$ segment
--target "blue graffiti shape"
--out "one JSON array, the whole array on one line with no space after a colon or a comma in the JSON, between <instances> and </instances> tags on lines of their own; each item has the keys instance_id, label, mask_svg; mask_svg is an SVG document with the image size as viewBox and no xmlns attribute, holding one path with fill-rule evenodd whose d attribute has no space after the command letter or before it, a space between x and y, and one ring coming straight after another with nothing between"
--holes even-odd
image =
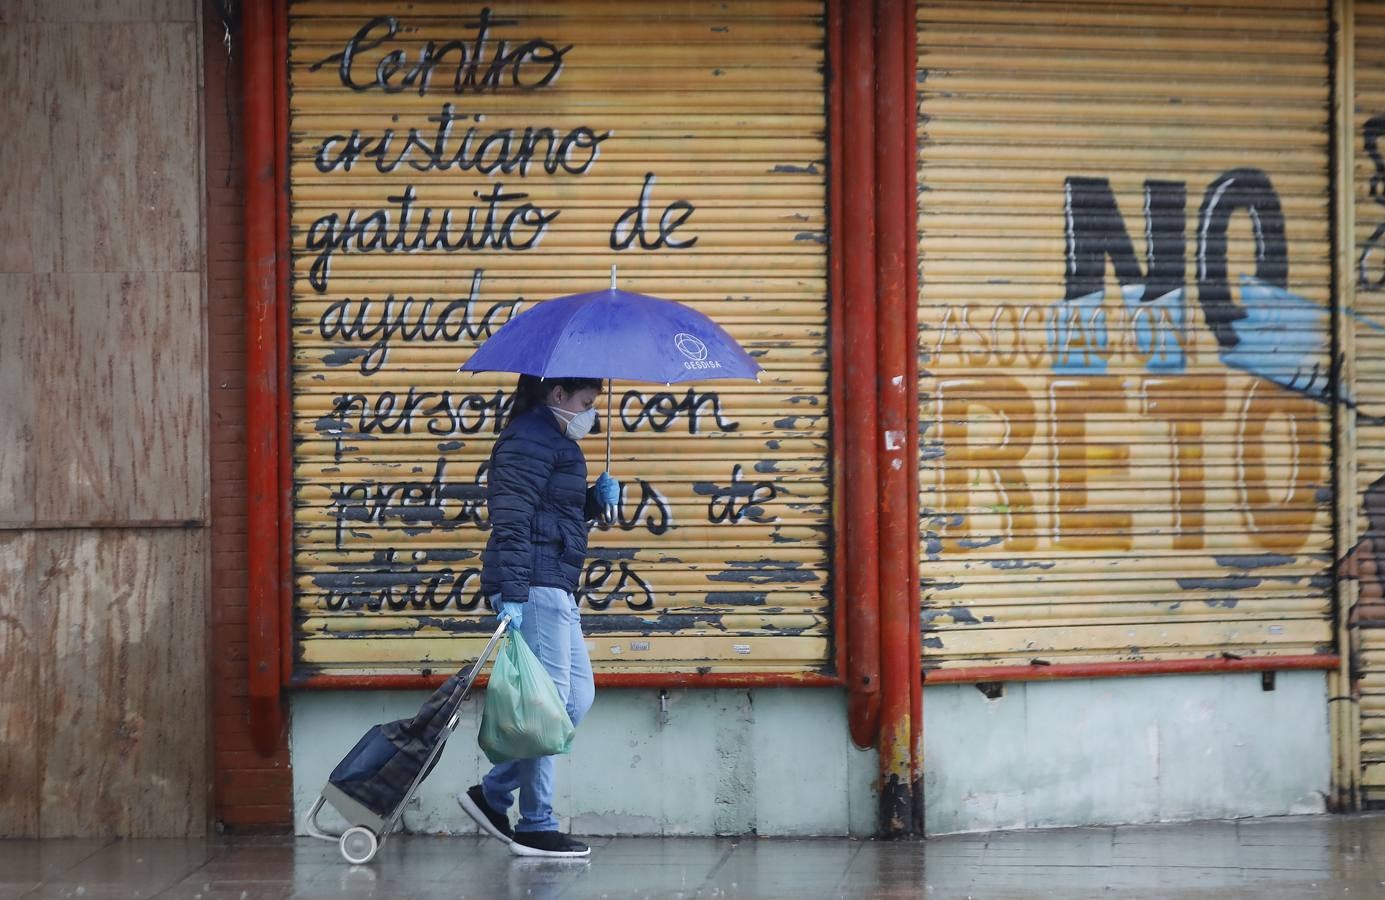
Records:
<instances>
[{"instance_id":1,"label":"blue graffiti shape","mask_svg":"<svg viewBox=\"0 0 1385 900\"><path fill-rule=\"evenodd\" d=\"M1254 277L1242 274L1240 278L1240 307L1245 317L1228 322L1236 337L1234 346L1223 346L1218 350L1221 361L1228 366L1272 382L1287 389L1322 402L1332 402L1333 371L1329 342L1331 331L1331 311L1324 306Z\"/></svg>"},{"instance_id":2,"label":"blue graffiti shape","mask_svg":"<svg viewBox=\"0 0 1385 900\"><path fill-rule=\"evenodd\" d=\"M1106 372L1110 341L1107 314L1104 308L1104 289L1055 304L1046 323L1047 340L1052 357L1052 369L1057 374L1097 374ZM1147 287L1141 283L1121 285L1122 299L1138 350L1149 371L1161 373L1182 372L1186 366L1184 346L1186 317L1184 288L1178 288L1147 300Z\"/></svg>"},{"instance_id":3,"label":"blue graffiti shape","mask_svg":"<svg viewBox=\"0 0 1385 900\"><path fill-rule=\"evenodd\" d=\"M1145 290L1143 285L1122 285L1122 293L1130 324L1135 337L1138 350L1149 371L1161 373L1183 372L1186 366L1184 347L1185 331L1185 289L1180 287L1149 300L1144 300Z\"/></svg>"},{"instance_id":4,"label":"blue graffiti shape","mask_svg":"<svg viewBox=\"0 0 1385 900\"><path fill-rule=\"evenodd\" d=\"M1049 347L1052 353L1054 371L1059 374L1080 374L1103 373L1106 368L1105 352L1109 344L1106 313L1103 307L1104 291L1097 291L1059 303L1048 318L1046 329Z\"/></svg>"}]
</instances>

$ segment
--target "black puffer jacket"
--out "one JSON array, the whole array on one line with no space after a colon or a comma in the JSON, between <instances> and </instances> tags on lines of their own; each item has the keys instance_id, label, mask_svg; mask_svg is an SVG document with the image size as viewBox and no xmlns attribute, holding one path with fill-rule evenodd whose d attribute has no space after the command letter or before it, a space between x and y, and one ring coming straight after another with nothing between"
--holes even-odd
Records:
<instances>
[{"instance_id":1,"label":"black puffer jacket","mask_svg":"<svg viewBox=\"0 0 1385 900\"><path fill-rule=\"evenodd\" d=\"M556 415L542 406L515 416L502 432L492 450L487 477L487 492L491 530L482 558L482 589L486 598L499 594L504 602L526 602L530 586L556 587L573 593L586 562L588 520L596 517L597 505L586 483L586 460L578 444L561 431Z\"/></svg>"}]
</instances>

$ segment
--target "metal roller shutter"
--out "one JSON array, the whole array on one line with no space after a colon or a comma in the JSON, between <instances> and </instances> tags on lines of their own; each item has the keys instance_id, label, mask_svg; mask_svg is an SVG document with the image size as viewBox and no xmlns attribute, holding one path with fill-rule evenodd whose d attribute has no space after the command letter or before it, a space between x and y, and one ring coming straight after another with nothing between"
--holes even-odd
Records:
<instances>
[{"instance_id":1,"label":"metal roller shutter","mask_svg":"<svg viewBox=\"0 0 1385 900\"><path fill-rule=\"evenodd\" d=\"M1063 2L927 2L918 6L920 309L922 651L926 668L1326 653L1331 647L1330 288L1328 9L1322 3Z\"/></svg>"},{"instance_id":2,"label":"metal roller shutter","mask_svg":"<svg viewBox=\"0 0 1385 900\"><path fill-rule=\"evenodd\" d=\"M479 553L487 537L483 469L515 379L463 376L455 369L483 339L525 306L552 296L603 288L618 263L622 288L684 300L713 316L763 361L763 384L714 382L672 387L617 383L614 473L626 483L621 526L597 532L581 591L592 658L603 671L810 671L830 665L831 646L824 14L820 1L629 3L607 0L494 4L298 2L289 7L296 674L402 672L439 668L471 656L493 621L479 607ZM595 436L585 444L595 478L603 449Z\"/></svg>"},{"instance_id":3,"label":"metal roller shutter","mask_svg":"<svg viewBox=\"0 0 1385 900\"><path fill-rule=\"evenodd\" d=\"M1362 540L1345 559L1359 579L1359 597L1350 622L1358 628L1358 673L1360 683L1362 789L1366 800L1385 801L1385 558L1385 447L1385 425L1377 419L1385 408L1385 330L1380 325L1385 319L1385 208L1385 98L1385 3L1354 3L1355 88L1355 244L1358 262L1353 328L1355 345L1355 397L1359 410L1368 414L1356 419L1356 453L1357 533Z\"/></svg>"}]
</instances>

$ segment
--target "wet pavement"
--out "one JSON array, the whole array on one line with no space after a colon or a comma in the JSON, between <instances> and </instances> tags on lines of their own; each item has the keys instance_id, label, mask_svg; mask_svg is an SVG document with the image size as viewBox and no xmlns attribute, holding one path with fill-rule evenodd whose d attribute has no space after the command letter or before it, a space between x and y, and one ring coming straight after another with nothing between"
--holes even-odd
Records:
<instances>
[{"instance_id":1,"label":"wet pavement","mask_svg":"<svg viewBox=\"0 0 1385 900\"><path fill-rule=\"evenodd\" d=\"M253 837L158 841L0 841L0 900L55 898L185 898L189 900L234 900L305 898L628 898L726 897L803 899L823 897L902 898L1333 898L1385 898L1385 813L1164 825L1026 831L942 837L910 842L810 839L596 838L589 861L545 861L514 858L497 841L474 837L396 836L368 866L349 866L334 845L309 838Z\"/></svg>"}]
</instances>

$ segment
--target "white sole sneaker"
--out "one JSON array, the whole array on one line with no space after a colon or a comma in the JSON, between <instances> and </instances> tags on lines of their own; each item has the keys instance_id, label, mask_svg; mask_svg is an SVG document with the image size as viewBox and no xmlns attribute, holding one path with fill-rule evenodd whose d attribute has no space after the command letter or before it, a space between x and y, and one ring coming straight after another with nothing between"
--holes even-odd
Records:
<instances>
[{"instance_id":1,"label":"white sole sneaker","mask_svg":"<svg viewBox=\"0 0 1385 900\"><path fill-rule=\"evenodd\" d=\"M577 851L566 851L546 850L527 846L516 841L511 841L509 845L510 852L516 856L528 858L565 859L576 859L588 857L591 852L590 847Z\"/></svg>"},{"instance_id":2,"label":"white sole sneaker","mask_svg":"<svg viewBox=\"0 0 1385 900\"><path fill-rule=\"evenodd\" d=\"M512 845L512 838L508 837L491 823L483 810L474 803L469 795L463 793L457 797L458 802L461 807L483 832L507 845Z\"/></svg>"}]
</instances>

